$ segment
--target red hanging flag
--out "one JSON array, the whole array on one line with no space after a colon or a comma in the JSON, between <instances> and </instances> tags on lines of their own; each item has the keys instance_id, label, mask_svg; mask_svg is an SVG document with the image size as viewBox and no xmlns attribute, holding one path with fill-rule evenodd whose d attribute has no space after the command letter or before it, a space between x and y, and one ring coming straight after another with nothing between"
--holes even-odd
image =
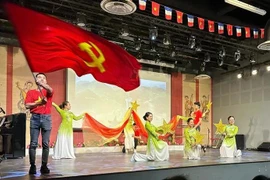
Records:
<instances>
[{"instance_id":1,"label":"red hanging flag","mask_svg":"<svg viewBox=\"0 0 270 180\"><path fill-rule=\"evenodd\" d=\"M177 23L181 23L182 25L183 21L183 12L179 11L176 10L177 18Z\"/></svg>"},{"instance_id":2,"label":"red hanging flag","mask_svg":"<svg viewBox=\"0 0 270 180\"><path fill-rule=\"evenodd\" d=\"M249 27L245 27L245 36L246 38L250 38L250 28Z\"/></svg>"},{"instance_id":3,"label":"red hanging flag","mask_svg":"<svg viewBox=\"0 0 270 180\"><path fill-rule=\"evenodd\" d=\"M215 30L214 21L208 20L208 26L209 32L214 32Z\"/></svg>"},{"instance_id":4,"label":"red hanging flag","mask_svg":"<svg viewBox=\"0 0 270 180\"><path fill-rule=\"evenodd\" d=\"M152 14L156 16L159 16L160 4L156 3L157 2L152 1Z\"/></svg>"},{"instance_id":5,"label":"red hanging flag","mask_svg":"<svg viewBox=\"0 0 270 180\"><path fill-rule=\"evenodd\" d=\"M232 36L233 34L233 26L229 24L227 24L227 32L229 36Z\"/></svg>"},{"instance_id":6,"label":"red hanging flag","mask_svg":"<svg viewBox=\"0 0 270 180\"><path fill-rule=\"evenodd\" d=\"M199 29L203 30L204 28L204 24L205 20L202 18L198 17L198 25Z\"/></svg>"},{"instance_id":7,"label":"red hanging flag","mask_svg":"<svg viewBox=\"0 0 270 180\"><path fill-rule=\"evenodd\" d=\"M261 31L261 39L265 38L264 37L264 29L260 29Z\"/></svg>"},{"instance_id":8,"label":"red hanging flag","mask_svg":"<svg viewBox=\"0 0 270 180\"><path fill-rule=\"evenodd\" d=\"M95 79L101 82L116 85L122 88L126 91L132 90L138 87L140 83L138 72L140 65L136 59L119 46L108 41L90 32L88 32L80 28L50 16L45 15L13 4L8 3L4 5L9 18L13 25L31 70L34 72L51 72L66 68L72 68L79 77L85 74L92 74Z\"/></svg>"}]
</instances>

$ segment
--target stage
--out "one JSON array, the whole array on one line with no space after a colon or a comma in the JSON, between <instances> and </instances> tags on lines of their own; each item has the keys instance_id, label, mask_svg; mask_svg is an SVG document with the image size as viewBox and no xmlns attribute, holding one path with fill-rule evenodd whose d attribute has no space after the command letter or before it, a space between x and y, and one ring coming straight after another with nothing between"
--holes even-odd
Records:
<instances>
[{"instance_id":1,"label":"stage","mask_svg":"<svg viewBox=\"0 0 270 180\"><path fill-rule=\"evenodd\" d=\"M18 180L39 179L54 179L58 178L69 179L90 179L97 180L112 179L145 180L143 179L152 180L164 179L165 177L183 174L188 176L190 180L194 180L198 179L203 180L221 180L230 179L245 180L250 179L259 174L270 175L270 152L248 151L243 151L243 156L240 158L219 158L219 149L207 149L207 153L203 153L201 160L188 160L183 158L183 151L179 150L170 150L170 160L163 162L130 162L131 154L124 154L120 152L106 152L84 153L76 154L77 158L75 159L67 159L57 160L49 159L49 167L52 172L48 175L40 175L39 169L41 156L37 155L37 175L33 176L29 176L28 173L29 167L28 156L22 159L11 159L3 160L0 166L0 179L14 179Z\"/></svg>"}]
</instances>

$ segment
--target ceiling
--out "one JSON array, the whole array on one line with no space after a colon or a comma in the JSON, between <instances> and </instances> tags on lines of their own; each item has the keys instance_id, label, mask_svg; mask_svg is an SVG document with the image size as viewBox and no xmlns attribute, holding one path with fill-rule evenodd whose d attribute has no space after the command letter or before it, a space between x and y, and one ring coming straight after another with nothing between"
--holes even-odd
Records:
<instances>
[{"instance_id":1,"label":"ceiling","mask_svg":"<svg viewBox=\"0 0 270 180\"><path fill-rule=\"evenodd\" d=\"M164 9L160 8L160 16L156 17L151 14L151 5L148 0L146 10L142 11L138 9L132 15L126 16L122 16L112 15L105 12L100 8L100 0L11 0L11 1L31 9L58 17L68 22L76 24L76 15L78 11L86 14L87 26L86 30L91 31L109 40L117 43L127 50L131 54L139 58L146 59L148 63L142 62L143 69L170 73L175 71L196 74L203 72L210 75L214 72L221 73L237 69L242 68L244 64L249 64L250 58L255 58L267 52L263 51L259 51L256 47L263 40L246 39L243 37L237 38L224 35L219 35L215 33L210 33L206 30L202 31L197 28L189 28L186 24L176 24L176 16L174 12L172 21L165 20L164 13ZM264 27L267 21L270 17L270 1L266 0L255 1L253 0L245 0L249 3L260 7L269 12L264 17L229 5L222 0L188 0L188 4L186 0L156 0L156 2L193 15L216 21L235 25L257 27ZM2 9L0 12L0 44L18 45L13 29ZM151 51L152 46L149 37L149 27L154 26L158 28L158 37L154 44L156 51ZM202 51L197 51L189 47L189 39L191 35L195 37L196 45L201 44ZM222 66L218 66L218 52L222 47L226 50L226 55ZM165 34L169 34L173 45L167 46L163 44L163 39ZM125 37L120 35L121 29L126 26L128 27L129 35ZM205 63L205 69L202 68L206 52L211 56L210 62ZM241 59L236 63L234 56L237 49L241 51ZM141 46L140 50L136 50L135 46L138 38L141 38ZM138 7L138 0L133 1ZM169 67L162 67L165 65L173 65ZM175 56L171 55L174 49Z\"/></svg>"}]
</instances>

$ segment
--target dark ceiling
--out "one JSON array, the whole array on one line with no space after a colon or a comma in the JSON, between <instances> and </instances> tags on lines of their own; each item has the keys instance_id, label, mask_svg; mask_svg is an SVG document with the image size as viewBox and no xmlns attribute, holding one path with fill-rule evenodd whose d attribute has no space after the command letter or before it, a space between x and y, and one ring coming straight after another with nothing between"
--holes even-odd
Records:
<instances>
[{"instance_id":1,"label":"dark ceiling","mask_svg":"<svg viewBox=\"0 0 270 180\"><path fill-rule=\"evenodd\" d=\"M188 28L184 19L184 24L177 24L175 11L171 22L164 19L164 8L161 6L159 18L151 14L151 5L148 0L146 11L142 11L138 9L132 15L126 16L122 16L112 15L105 12L100 8L100 0L11 0L11 1L37 11L52 15L74 24L76 24L76 15L78 11L86 14L87 26L87 30L100 35L109 40L116 42L123 47L130 53L139 58L146 59L153 63L142 63L144 69L155 71L169 72L178 71L196 74L202 71L211 75L214 72L223 73L230 70L241 68L242 64L247 64L251 58L255 59L260 55L265 53L265 51L259 51L256 47L262 40L258 39L254 40L253 38L247 39L243 36L238 38L234 36L219 35L216 33L210 33L206 30L202 31L197 28L196 21L194 28ZM264 17L229 5L222 0L155 0L157 2L177 10L197 16L216 21L235 25L255 27L255 28L264 27L267 21L270 17L270 2L266 0L255 1L249 0L248 3L258 6L269 12ZM18 45L12 26L7 20L2 9L0 15L0 44ZM149 26L156 26L158 29L158 36L153 46L155 46L155 51L151 51L152 47L149 38ZM197 51L189 47L189 39L191 35L195 37L196 45L201 44L201 51ZM218 52L222 47L226 50L226 54L222 67L218 63ZM164 37L167 32L170 36L173 45L167 46L162 43ZM121 30L124 26L128 26L129 35L125 37L119 35ZM234 56L237 49L241 51L241 59L236 63ZM136 50L135 46L138 38L141 38L142 46L140 50ZM205 53L211 56L210 62L204 63ZM173 67L161 67L165 64L173 65ZM138 7L138 0L133 1ZM173 49L177 55L172 56ZM203 63L206 64L204 69L201 68Z\"/></svg>"}]
</instances>

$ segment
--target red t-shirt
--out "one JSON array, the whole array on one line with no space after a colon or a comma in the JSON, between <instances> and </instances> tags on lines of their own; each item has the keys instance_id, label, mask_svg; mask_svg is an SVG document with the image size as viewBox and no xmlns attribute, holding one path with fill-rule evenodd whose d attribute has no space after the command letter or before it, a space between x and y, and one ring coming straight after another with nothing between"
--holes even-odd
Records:
<instances>
[{"instance_id":1,"label":"red t-shirt","mask_svg":"<svg viewBox=\"0 0 270 180\"><path fill-rule=\"evenodd\" d=\"M140 132L138 128L136 128L135 131L135 136L140 136Z\"/></svg>"},{"instance_id":2,"label":"red t-shirt","mask_svg":"<svg viewBox=\"0 0 270 180\"><path fill-rule=\"evenodd\" d=\"M200 118L202 118L202 114L201 110L196 110L198 111L194 112L195 117L194 118L194 124L197 125L199 121Z\"/></svg>"},{"instance_id":3,"label":"red t-shirt","mask_svg":"<svg viewBox=\"0 0 270 180\"><path fill-rule=\"evenodd\" d=\"M33 90L29 90L26 95L25 103L34 103L34 102L39 100L42 99L43 96L41 95L43 94L47 99L47 103L43 105L38 106L30 110L31 113L42 114L51 114L52 100L53 93L48 95L47 90L43 89L41 90L42 92L42 94L41 93L39 90L35 89Z\"/></svg>"}]
</instances>

